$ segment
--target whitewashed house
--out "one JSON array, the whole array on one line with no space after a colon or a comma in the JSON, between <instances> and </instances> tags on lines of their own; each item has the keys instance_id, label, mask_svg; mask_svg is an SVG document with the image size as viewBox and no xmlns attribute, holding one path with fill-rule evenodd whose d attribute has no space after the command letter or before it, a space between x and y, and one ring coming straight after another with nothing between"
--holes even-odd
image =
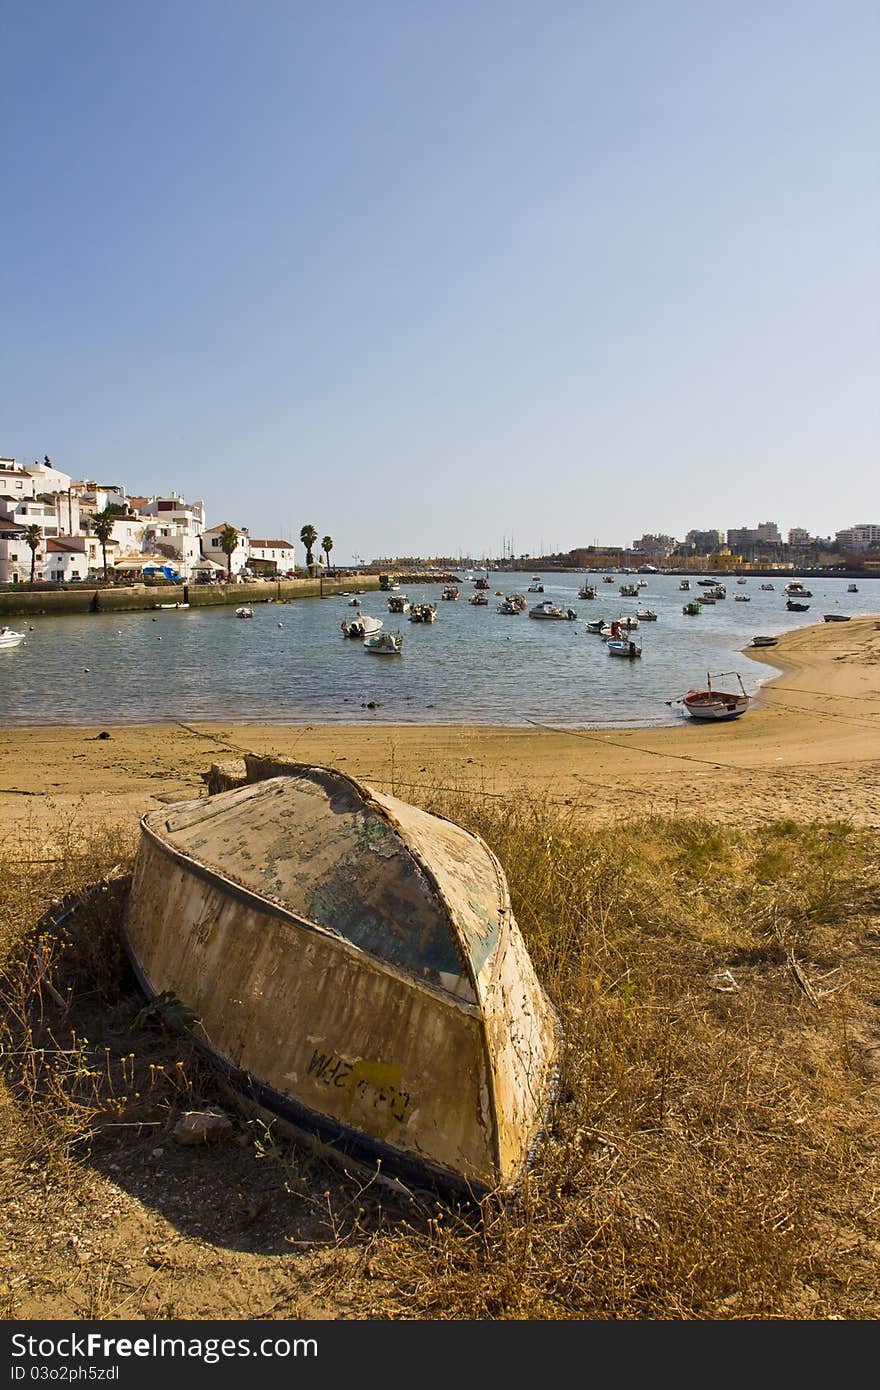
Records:
<instances>
[{"instance_id":1,"label":"whitewashed house","mask_svg":"<svg viewBox=\"0 0 880 1390\"><path fill-rule=\"evenodd\" d=\"M247 562L247 567L257 574L281 574L295 570L295 553L293 544L282 540L262 539L250 539Z\"/></svg>"},{"instance_id":2,"label":"whitewashed house","mask_svg":"<svg viewBox=\"0 0 880 1390\"><path fill-rule=\"evenodd\" d=\"M0 583L14 583L29 582L31 574L32 553L25 539L25 527L5 517L0 516ZM34 579L42 579L44 574L45 542L42 540L35 553Z\"/></svg>"},{"instance_id":3,"label":"whitewashed house","mask_svg":"<svg viewBox=\"0 0 880 1390\"><path fill-rule=\"evenodd\" d=\"M213 560L225 570L227 566L227 557L221 546L221 534L229 523L225 523L201 532L201 548L203 556ZM233 526L238 538L236 547L229 559L230 577L238 575L248 566L248 557L250 545L250 538L247 528Z\"/></svg>"},{"instance_id":4,"label":"whitewashed house","mask_svg":"<svg viewBox=\"0 0 880 1390\"><path fill-rule=\"evenodd\" d=\"M0 458L0 499L19 501L26 497L33 497L36 492L34 480L28 472L13 458Z\"/></svg>"},{"instance_id":5,"label":"whitewashed house","mask_svg":"<svg viewBox=\"0 0 880 1390\"><path fill-rule=\"evenodd\" d=\"M61 583L83 581L87 579L89 571L89 562L87 554L86 538L81 536L75 537L68 536L56 539L46 540L45 579Z\"/></svg>"},{"instance_id":6,"label":"whitewashed house","mask_svg":"<svg viewBox=\"0 0 880 1390\"><path fill-rule=\"evenodd\" d=\"M130 505L137 501L139 515L147 519L143 540L143 547L157 552L174 562L182 577L189 577L195 564L202 558L201 536L205 528L205 510L203 501L188 502L173 490L170 494L146 499L130 499Z\"/></svg>"}]
</instances>

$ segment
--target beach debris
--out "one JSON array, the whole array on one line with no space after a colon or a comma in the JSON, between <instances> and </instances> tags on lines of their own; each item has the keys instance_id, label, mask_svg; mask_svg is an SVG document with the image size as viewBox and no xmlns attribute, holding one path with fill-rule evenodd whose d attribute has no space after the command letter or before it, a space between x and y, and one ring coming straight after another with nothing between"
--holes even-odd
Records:
<instances>
[{"instance_id":1,"label":"beach debris","mask_svg":"<svg viewBox=\"0 0 880 1390\"><path fill-rule=\"evenodd\" d=\"M787 965L794 978L810 1002L817 1010L821 1007L819 999L796 958L793 950L789 950L787 954Z\"/></svg>"},{"instance_id":2,"label":"beach debris","mask_svg":"<svg viewBox=\"0 0 880 1390\"><path fill-rule=\"evenodd\" d=\"M173 1138L179 1145L190 1146L224 1142L232 1137L234 1127L230 1118L221 1111L212 1109L201 1111L187 1111L181 1117L173 1131Z\"/></svg>"},{"instance_id":3,"label":"beach debris","mask_svg":"<svg viewBox=\"0 0 880 1390\"><path fill-rule=\"evenodd\" d=\"M728 968L716 973L710 978L710 982L713 989L719 992L738 992L741 988Z\"/></svg>"}]
</instances>

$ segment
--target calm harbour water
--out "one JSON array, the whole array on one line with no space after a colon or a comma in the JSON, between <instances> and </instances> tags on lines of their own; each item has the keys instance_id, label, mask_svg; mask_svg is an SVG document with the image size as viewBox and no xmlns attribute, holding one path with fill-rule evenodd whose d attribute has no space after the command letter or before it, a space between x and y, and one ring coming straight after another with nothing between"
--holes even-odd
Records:
<instances>
[{"instance_id":1,"label":"calm harbour water","mask_svg":"<svg viewBox=\"0 0 880 1390\"><path fill-rule=\"evenodd\" d=\"M621 576L606 585L600 576L571 573L544 576L544 594L527 594L529 575L492 573L488 607L469 605L472 583L462 581L459 601L442 601L440 585L401 586L410 599L436 602L437 622L426 626L387 611L387 595L375 591L362 596L363 612L382 618L385 629L404 635L401 657L375 656L341 634L340 623L356 612L342 596L253 605L253 620L239 620L231 607L10 620L10 626L28 630L25 644L0 653L0 695L5 725L142 723L227 719L281 723L467 723L521 726L536 723L573 727L672 725L685 717L666 703L705 681L706 672L738 671L750 695L778 672L741 652L755 634L773 635L821 621L824 613L880 614L880 580L858 580L859 593L847 594L847 580L804 577L812 596L808 613L787 612L782 578L771 593L760 590L762 579L724 580L728 597L691 618L682 613L682 604L702 591L692 579L690 593L681 593L677 576L649 576L637 600L620 597ZM585 620L633 613L639 605L657 611L658 621L641 623L642 658L631 661L610 657L602 639L585 631ZM538 621L498 614L495 590L525 592L530 607L545 598L578 611L577 622ZM595 601L579 600L576 591L585 580L598 588ZM736 593L749 595L749 603L734 601Z\"/></svg>"}]
</instances>

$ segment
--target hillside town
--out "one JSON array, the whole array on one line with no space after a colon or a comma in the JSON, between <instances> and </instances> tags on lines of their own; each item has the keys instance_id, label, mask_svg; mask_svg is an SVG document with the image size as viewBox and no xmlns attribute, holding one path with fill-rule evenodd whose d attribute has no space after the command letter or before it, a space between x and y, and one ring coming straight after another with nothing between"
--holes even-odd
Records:
<instances>
[{"instance_id":1,"label":"hillside town","mask_svg":"<svg viewBox=\"0 0 880 1390\"><path fill-rule=\"evenodd\" d=\"M11 458L0 458L0 583L15 584L37 581L63 584L83 582L105 574L120 581L157 577L178 581L209 582L228 579L292 576L296 570L294 543L281 539L251 537L248 528L227 522L207 527L204 501L188 501L174 491L167 495L129 496L123 486L73 479L46 459L26 466ZM317 567L325 562L317 552L312 558Z\"/></svg>"},{"instance_id":2,"label":"hillside town","mask_svg":"<svg viewBox=\"0 0 880 1390\"><path fill-rule=\"evenodd\" d=\"M0 584L51 583L64 585L105 578L120 583L154 579L200 583L294 577L298 572L293 541L252 535L248 527L229 520L207 527L204 500L188 501L176 492L136 497L119 484L74 479L45 458L27 466L10 457L0 457ZM827 537L812 536L805 528L791 527L784 537L776 523L767 521L753 527L689 530L682 541L665 534L644 534L628 547L595 544L549 555L515 554L511 543L500 557L453 556L378 556L357 568L406 570L484 566L513 570L535 567L582 570L644 566L673 571L793 568L880 573L880 524L860 523ZM332 541L306 526L300 534L304 561L310 573L330 572Z\"/></svg>"}]
</instances>

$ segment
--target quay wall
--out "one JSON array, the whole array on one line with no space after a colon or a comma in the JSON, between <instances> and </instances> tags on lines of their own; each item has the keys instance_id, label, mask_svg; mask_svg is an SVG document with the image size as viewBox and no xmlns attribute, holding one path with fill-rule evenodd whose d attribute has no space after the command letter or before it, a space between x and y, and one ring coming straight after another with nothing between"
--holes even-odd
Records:
<instances>
[{"instance_id":1,"label":"quay wall","mask_svg":"<svg viewBox=\"0 0 880 1390\"><path fill-rule=\"evenodd\" d=\"M192 608L248 604L302 598L329 597L342 593L378 591L380 587L377 575L363 574L355 577L314 579L307 578L234 584L170 584L158 586L140 584L100 587L85 585L30 590L20 585L0 591L0 618L151 610L160 606L188 603ZM407 583L449 582L449 574L414 574L400 575L401 586Z\"/></svg>"}]
</instances>

